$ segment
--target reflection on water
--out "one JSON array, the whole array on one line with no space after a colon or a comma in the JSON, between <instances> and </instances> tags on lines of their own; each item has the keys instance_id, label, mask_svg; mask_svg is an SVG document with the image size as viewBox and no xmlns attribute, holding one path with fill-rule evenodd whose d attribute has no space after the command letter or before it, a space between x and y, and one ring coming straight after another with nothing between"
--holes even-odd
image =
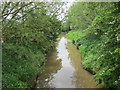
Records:
<instances>
[{"instance_id":1,"label":"reflection on water","mask_svg":"<svg viewBox=\"0 0 120 90\"><path fill-rule=\"evenodd\" d=\"M58 88L98 88L102 86L96 86L96 84L94 80L93 82L92 75L88 73L88 72L83 69L82 68L81 61L81 57L78 50L77 50L73 44L64 37L61 37L58 43L58 45L56 49L52 50L48 53L47 60L48 60L45 66L45 72L39 76L37 82L36 87L39 88L55 88L53 87Z\"/></svg>"},{"instance_id":2,"label":"reflection on water","mask_svg":"<svg viewBox=\"0 0 120 90\"><path fill-rule=\"evenodd\" d=\"M51 86L50 81L54 78L53 75L58 72L58 69L59 71L62 67L60 58L59 60L55 58L57 58L57 53L56 49L52 49L54 50L49 51L47 57L47 62L45 66L45 72L42 74L40 74L36 83L36 87L39 88L40 87L41 88L45 88L43 87L47 88L52 87L54 86Z\"/></svg>"},{"instance_id":3,"label":"reflection on water","mask_svg":"<svg viewBox=\"0 0 120 90\"><path fill-rule=\"evenodd\" d=\"M61 59L62 60L61 64L62 62L62 67L57 73L52 76L54 77L53 80L50 82L52 83L54 87L61 88L61 87L65 88L69 87L70 88L74 87L73 83L72 82L73 79L72 78L74 72L74 68L71 66L69 56L68 58L69 54L69 53L67 49L66 48L67 43L67 39L63 37L62 39L61 37L61 41L60 39L57 49L58 54L57 55L58 58L56 59Z\"/></svg>"}]
</instances>

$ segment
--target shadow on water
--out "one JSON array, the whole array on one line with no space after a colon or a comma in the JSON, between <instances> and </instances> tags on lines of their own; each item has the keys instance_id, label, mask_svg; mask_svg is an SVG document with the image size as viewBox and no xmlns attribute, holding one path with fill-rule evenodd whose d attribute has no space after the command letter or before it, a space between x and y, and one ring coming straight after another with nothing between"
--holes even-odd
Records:
<instances>
[{"instance_id":1,"label":"shadow on water","mask_svg":"<svg viewBox=\"0 0 120 90\"><path fill-rule=\"evenodd\" d=\"M58 69L59 71L62 67L60 58L59 60L57 59L55 58L57 58L57 54L56 49L52 49L54 50L49 51L47 55L47 61L45 65L45 72L42 73L42 75L41 73L37 79L36 83L36 87L34 88L39 88L37 87L44 88L51 88L49 87L53 88L54 87L50 85L50 81L54 78L53 75L58 72Z\"/></svg>"},{"instance_id":2,"label":"shadow on water","mask_svg":"<svg viewBox=\"0 0 120 90\"><path fill-rule=\"evenodd\" d=\"M81 63L81 57L78 50L76 48L71 42L71 41L66 38L64 36L59 38L58 39L58 44L56 48L48 52L46 65L45 66L45 72L40 75L39 76L36 82L36 84L35 88L100 88L103 86L99 85L97 86L95 82L92 78L92 75L83 69Z\"/></svg>"}]
</instances>

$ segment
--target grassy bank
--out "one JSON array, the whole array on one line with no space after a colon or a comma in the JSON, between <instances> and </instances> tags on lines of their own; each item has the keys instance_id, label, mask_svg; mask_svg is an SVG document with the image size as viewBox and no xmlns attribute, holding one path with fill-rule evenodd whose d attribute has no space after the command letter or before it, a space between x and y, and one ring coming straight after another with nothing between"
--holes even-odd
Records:
<instances>
[{"instance_id":1,"label":"grassy bank","mask_svg":"<svg viewBox=\"0 0 120 90\"><path fill-rule=\"evenodd\" d=\"M94 77L98 84L104 83L105 85L105 87L109 88L114 87L112 88L120 89L120 64L119 66L120 60L120 16L120 2L99 2L101 3L95 2L86 3L82 2L75 2L70 8L68 14L68 19L67 23L69 26L73 31L68 32L67 37L71 38L73 41L73 42L79 49L82 56L82 63L87 69L92 71L95 73Z\"/></svg>"},{"instance_id":2,"label":"grassy bank","mask_svg":"<svg viewBox=\"0 0 120 90\"><path fill-rule=\"evenodd\" d=\"M119 88L119 82L116 81L116 80L119 75L117 70L119 70L118 65L118 63L114 61L110 61L112 62L108 61L111 60L111 57L115 57L118 58L120 56L113 56L116 54L112 55L108 54L109 50L111 50L113 48L108 48L110 49L108 50L100 51L104 48L100 46L103 40L103 39L98 37L97 35L93 34L88 31L89 32L84 32L76 30L74 30L69 32L68 31L67 37L71 39L72 41L73 39L73 41L76 46L76 48L78 47L80 51L80 53L82 57L82 62L83 68L89 71L93 74L96 74L94 75L96 82L97 83L99 84L104 83L105 85L105 87L109 87L110 89L110 87ZM104 55L107 54L106 56L108 57L104 58ZM110 64L114 62L117 65L112 64ZM115 51L114 53L116 53ZM115 59L117 60L119 59ZM107 56L108 55L110 56Z\"/></svg>"}]
</instances>

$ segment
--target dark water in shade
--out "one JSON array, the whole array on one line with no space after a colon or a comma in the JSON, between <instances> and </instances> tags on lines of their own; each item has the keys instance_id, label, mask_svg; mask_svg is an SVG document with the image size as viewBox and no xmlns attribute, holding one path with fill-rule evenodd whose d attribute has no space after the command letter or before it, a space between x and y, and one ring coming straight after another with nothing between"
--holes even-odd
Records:
<instances>
[{"instance_id":1,"label":"dark water in shade","mask_svg":"<svg viewBox=\"0 0 120 90\"><path fill-rule=\"evenodd\" d=\"M81 57L79 52L76 48L71 42L71 41L64 37L64 36L59 38L58 39L58 44L56 48L56 49L49 51L49 52L47 56L47 61L45 67L45 72L40 75L39 76L36 82L36 88L101 88L104 86L100 85L97 86L91 74L82 68L81 61Z\"/></svg>"}]
</instances>

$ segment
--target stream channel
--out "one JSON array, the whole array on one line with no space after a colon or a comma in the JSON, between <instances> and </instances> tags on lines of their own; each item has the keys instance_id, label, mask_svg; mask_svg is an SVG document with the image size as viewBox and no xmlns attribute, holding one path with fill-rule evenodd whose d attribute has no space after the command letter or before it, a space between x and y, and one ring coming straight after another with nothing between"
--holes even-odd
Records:
<instances>
[{"instance_id":1,"label":"stream channel","mask_svg":"<svg viewBox=\"0 0 120 90\"><path fill-rule=\"evenodd\" d=\"M100 85L96 85L96 84L93 78L93 74L92 76L88 71L84 70L82 66L81 61L80 51L76 49L75 45L73 45L71 40L68 39L64 36L62 36L58 38L56 44L57 42L56 48L48 52L47 57L47 61L45 65L45 72L39 75L36 82L35 88L102 88L102 86Z\"/></svg>"}]
</instances>

